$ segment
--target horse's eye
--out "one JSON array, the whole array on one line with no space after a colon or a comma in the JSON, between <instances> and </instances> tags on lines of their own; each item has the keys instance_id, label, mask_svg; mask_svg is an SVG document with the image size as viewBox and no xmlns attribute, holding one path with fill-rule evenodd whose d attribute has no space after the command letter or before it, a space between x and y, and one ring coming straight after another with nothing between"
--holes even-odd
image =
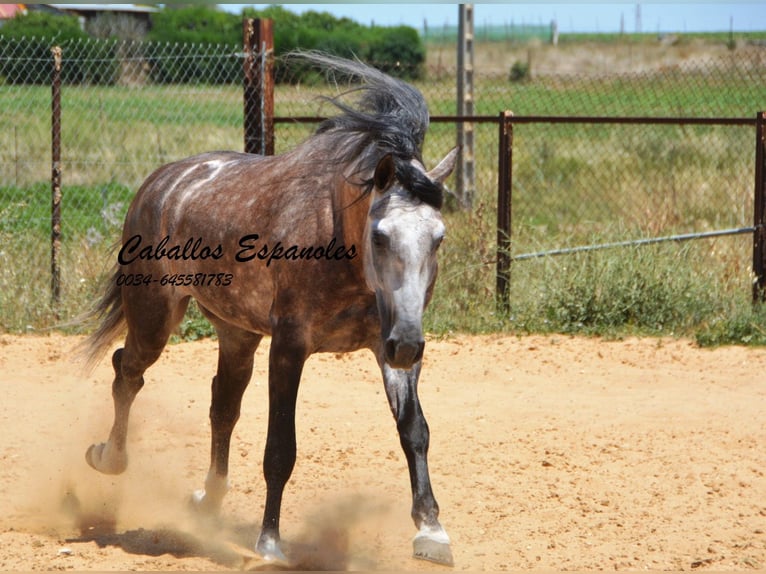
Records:
<instances>
[{"instance_id":1,"label":"horse's eye","mask_svg":"<svg viewBox=\"0 0 766 574\"><path fill-rule=\"evenodd\" d=\"M379 230L375 230L372 234L372 241L373 245L377 248L382 249L388 248L390 241L389 237L383 232Z\"/></svg>"}]
</instances>

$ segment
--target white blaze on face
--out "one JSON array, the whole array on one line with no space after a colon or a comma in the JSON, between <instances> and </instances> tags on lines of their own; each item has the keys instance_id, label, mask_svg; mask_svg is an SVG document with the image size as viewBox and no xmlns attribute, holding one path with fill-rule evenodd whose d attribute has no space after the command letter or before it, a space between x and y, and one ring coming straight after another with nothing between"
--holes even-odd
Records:
<instances>
[{"instance_id":1,"label":"white blaze on face","mask_svg":"<svg viewBox=\"0 0 766 574\"><path fill-rule=\"evenodd\" d=\"M388 199L384 215L372 221L370 227L369 247L371 256L369 260L373 266L371 277L374 283L371 287L391 295L397 309L403 311L408 310L407 315L417 320L417 313L422 312L427 289L435 276L436 268L436 250L444 235L445 227L437 210L430 206L422 203L415 205L411 202L402 200L400 194L392 194Z\"/></svg>"},{"instance_id":2,"label":"white blaze on face","mask_svg":"<svg viewBox=\"0 0 766 574\"><path fill-rule=\"evenodd\" d=\"M389 154L380 160L373 175L374 191L364 235L364 266L367 285L376 295L381 325L383 357L391 368L409 369L422 358L424 343L422 328L422 318L429 291L435 281L437 269L436 253L446 231L439 209L415 196L396 179L397 170L393 156ZM457 154L456 147L431 172L426 172L421 163L414 160L410 164L435 184L440 184L452 172Z\"/></svg>"},{"instance_id":3,"label":"white blaze on face","mask_svg":"<svg viewBox=\"0 0 766 574\"><path fill-rule=\"evenodd\" d=\"M429 288L435 279L437 268L436 251L444 235L445 227L438 210L424 203L407 197L407 192L392 189L372 207L366 240L365 268L368 285L376 293L382 325L382 334L386 348L386 357L394 367L409 368L413 359L419 360L423 345L422 318Z\"/></svg>"}]
</instances>

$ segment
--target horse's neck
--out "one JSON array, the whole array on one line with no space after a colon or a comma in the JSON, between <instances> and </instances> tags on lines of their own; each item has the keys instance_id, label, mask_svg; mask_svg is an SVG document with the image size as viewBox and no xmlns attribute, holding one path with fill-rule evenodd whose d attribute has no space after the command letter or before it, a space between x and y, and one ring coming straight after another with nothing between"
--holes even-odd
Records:
<instances>
[{"instance_id":1,"label":"horse's neck","mask_svg":"<svg viewBox=\"0 0 766 574\"><path fill-rule=\"evenodd\" d=\"M351 184L346 180L338 182L340 190L335 207L336 213L336 230L342 234L344 243L348 248L353 244L360 255L363 248L364 232L370 204L370 195L360 197L361 191L358 186Z\"/></svg>"},{"instance_id":2,"label":"horse's neck","mask_svg":"<svg viewBox=\"0 0 766 574\"><path fill-rule=\"evenodd\" d=\"M332 134L322 134L308 140L296 148L293 154L294 160L306 170L306 178L316 177L319 172L319 180L331 186L330 197L333 220L333 238L338 242L342 242L348 248L354 246L359 257L354 259L362 260L364 233L372 194L362 195L363 191L357 182L361 182L359 159L354 160L339 169L339 164L343 165L342 155L338 151L338 143Z\"/></svg>"}]
</instances>

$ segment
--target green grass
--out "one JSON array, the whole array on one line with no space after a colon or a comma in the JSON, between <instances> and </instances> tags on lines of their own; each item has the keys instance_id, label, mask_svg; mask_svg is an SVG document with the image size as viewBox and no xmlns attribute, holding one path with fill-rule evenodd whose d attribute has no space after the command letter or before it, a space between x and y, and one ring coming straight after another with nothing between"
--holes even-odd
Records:
<instances>
[{"instance_id":1,"label":"green grass","mask_svg":"<svg viewBox=\"0 0 766 574\"><path fill-rule=\"evenodd\" d=\"M697 343L702 346L709 347L732 344L752 346L761 346L766 345L766 307L760 305L754 308L745 304L728 312L709 319L695 330L695 338Z\"/></svg>"},{"instance_id":2,"label":"green grass","mask_svg":"<svg viewBox=\"0 0 766 574\"><path fill-rule=\"evenodd\" d=\"M50 88L0 85L0 306L0 331L22 332L50 328L87 310L96 298L113 258L110 254L128 203L143 179L161 163L202 151L242 148L241 86L64 87L63 111L62 302L57 310L50 303ZM750 238L745 236L597 252L513 263L510 314L496 312L495 279L497 125L475 124L476 196L473 211L445 211L448 234L440 255L440 277L424 322L431 333L542 332L583 333L617 337L629 334L693 336L701 344L766 344L764 311L750 304ZM513 219L512 254L569 246L749 225L752 218L753 138L752 127L641 126L518 124L514 128ZM476 113L494 116L509 107L518 115L677 115L749 117L763 105L764 77L744 67L704 73L694 69L596 78L564 76L512 83L505 77L478 80ZM333 112L316 99L317 92L301 86L277 88L277 116L314 116ZM454 87L452 78L420 84L433 114L454 114ZM423 153L429 168L455 144L455 125L433 124ZM310 134L313 125L279 124L276 135L278 153L291 148ZM212 330L193 305L179 331L183 339L209 336Z\"/></svg>"},{"instance_id":3,"label":"green grass","mask_svg":"<svg viewBox=\"0 0 766 574\"><path fill-rule=\"evenodd\" d=\"M559 41L561 45L571 44L596 43L610 45L626 43L645 44L656 44L658 37L657 33L649 32L645 33L632 33L628 34L610 33L571 33L561 34ZM675 33L669 32L662 35L675 37L675 42L682 42L687 43L695 41L703 41L710 44L727 44L732 37L735 41L756 42L766 40L766 31L760 32L735 32L731 34L727 32L693 32Z\"/></svg>"},{"instance_id":4,"label":"green grass","mask_svg":"<svg viewBox=\"0 0 766 574\"><path fill-rule=\"evenodd\" d=\"M100 295L100 287L113 260L107 256L118 239L123 219L135 191L123 185L110 182L94 186L68 186L63 189L61 211L62 226L60 256L62 298L59 306L54 306L51 300L51 193L49 184L41 183L25 188L6 186L0 188L0 254L4 263L0 267L0 330L18 332L50 328L86 311Z\"/></svg>"},{"instance_id":5,"label":"green grass","mask_svg":"<svg viewBox=\"0 0 766 574\"><path fill-rule=\"evenodd\" d=\"M702 345L737 344L766 345L766 311L751 304L751 274L748 259L751 247L749 236L707 239L679 244L673 243L604 250L515 262L511 269L510 312L499 313L495 297L495 264L494 245L488 238L492 230L491 218L481 205L474 213L458 213L447 216L448 234L440 259L442 267L433 302L426 315L426 326L433 333L491 332L588 334L614 338L628 335L679 336L694 338ZM608 239L594 236L589 239L598 244Z\"/></svg>"},{"instance_id":6,"label":"green grass","mask_svg":"<svg viewBox=\"0 0 766 574\"><path fill-rule=\"evenodd\" d=\"M545 42L550 40L550 25L542 25L513 26L508 25L483 25L475 27L475 36L479 42L527 43L532 39L538 39ZM576 45L591 43L603 45L615 45L627 43L652 45L657 43L658 35L655 31L644 33L559 33L559 46ZM705 32L664 33L664 36L673 37L675 42L689 43L695 41L701 41L712 44L727 44L731 41L756 42L766 40L766 31L760 32ZM425 39L428 46L436 46L445 44L454 45L458 32L457 26L443 27L430 27Z\"/></svg>"},{"instance_id":7,"label":"green grass","mask_svg":"<svg viewBox=\"0 0 766 574\"><path fill-rule=\"evenodd\" d=\"M126 186L112 182L91 186L65 186L62 199L61 217L64 224L62 231L65 239L97 235L113 235L120 227L126 211L135 192ZM32 232L41 237L49 236L51 227L51 192L50 185L46 183L39 183L26 188L11 186L0 186L0 233L11 235Z\"/></svg>"},{"instance_id":8,"label":"green grass","mask_svg":"<svg viewBox=\"0 0 766 574\"><path fill-rule=\"evenodd\" d=\"M102 284L108 274L112 259L107 257L112 247L111 239L89 239L85 237L68 238L61 243L60 262L62 291L60 303L55 306L51 298L51 250L49 234L45 235L36 230L10 233L0 232L0 259L4 262L0 266L0 332L43 332L54 329L89 310L101 295ZM70 326L63 330L76 333L80 328Z\"/></svg>"},{"instance_id":9,"label":"green grass","mask_svg":"<svg viewBox=\"0 0 766 574\"><path fill-rule=\"evenodd\" d=\"M757 69L744 70L712 68L708 71L686 70L676 69L600 77L576 76L553 76L537 77L531 81L511 83L507 78L497 77L491 82L477 82L475 108L476 115L496 115L504 109L511 109L515 115L588 116L601 116L742 117L751 118L763 107L762 94L766 81ZM455 104L453 78L441 81L441 90L429 85L429 106L433 114L454 114ZM683 82L679 82L677 75L683 71Z\"/></svg>"}]
</instances>

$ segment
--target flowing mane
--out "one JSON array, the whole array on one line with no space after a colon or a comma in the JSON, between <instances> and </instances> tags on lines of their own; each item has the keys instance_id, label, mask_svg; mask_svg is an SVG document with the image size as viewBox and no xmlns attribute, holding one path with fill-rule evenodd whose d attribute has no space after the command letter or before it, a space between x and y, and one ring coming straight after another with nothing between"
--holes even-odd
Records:
<instances>
[{"instance_id":1,"label":"flowing mane","mask_svg":"<svg viewBox=\"0 0 766 574\"><path fill-rule=\"evenodd\" d=\"M429 123L429 113L424 97L416 88L409 84L391 77L361 62L346 60L314 52L303 52L292 55L314 64L330 75L338 74L347 81L359 84L337 96L324 98L342 112L322 122L314 135L329 139L328 145L338 163L355 164L354 174L367 176L357 182L365 195L372 190L373 182L370 175L383 155L391 154L394 159L397 180L416 198L439 209L443 203L443 185L434 182L412 164L413 159L422 164L422 149ZM358 96L352 105L346 101L352 95Z\"/></svg>"}]
</instances>

